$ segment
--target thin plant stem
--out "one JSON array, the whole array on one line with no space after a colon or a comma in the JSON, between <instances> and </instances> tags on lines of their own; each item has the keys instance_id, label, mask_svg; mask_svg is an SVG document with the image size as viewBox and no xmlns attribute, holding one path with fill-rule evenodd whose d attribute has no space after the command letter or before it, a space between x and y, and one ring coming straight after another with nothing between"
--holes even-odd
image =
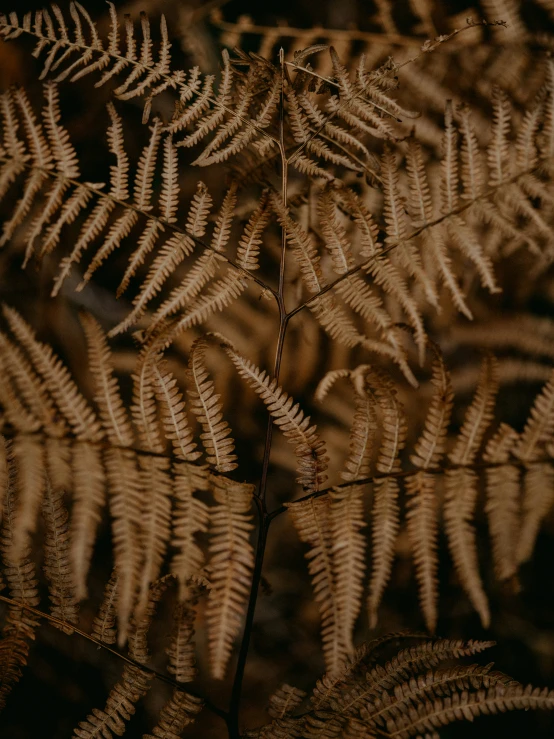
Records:
<instances>
[{"instance_id":1,"label":"thin plant stem","mask_svg":"<svg viewBox=\"0 0 554 739\"><path fill-rule=\"evenodd\" d=\"M258 531L254 569L252 575L251 587L243 632L231 694L227 723L230 739L240 739L239 716L244 675L251 638L259 588L261 580L268 531L271 520L267 514L266 501L267 483L273 433L273 423L271 415L268 420L259 488L255 498L258 514ZM286 229L282 225L281 236L281 250L279 272L279 283L276 297L279 310L279 326L273 371L273 377L278 383L288 321L284 298L286 259ZM283 47L279 54L281 74L281 87L279 121L279 147L281 162L281 195L285 209L287 206L288 176L288 166L285 143L284 121L285 117L284 92L286 73Z\"/></svg>"}]
</instances>

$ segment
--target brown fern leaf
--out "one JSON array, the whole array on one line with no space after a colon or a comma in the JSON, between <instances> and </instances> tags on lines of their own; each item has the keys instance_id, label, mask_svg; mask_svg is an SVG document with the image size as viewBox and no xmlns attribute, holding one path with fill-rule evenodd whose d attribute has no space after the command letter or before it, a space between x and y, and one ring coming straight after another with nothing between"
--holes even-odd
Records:
<instances>
[{"instance_id":1,"label":"brown fern leaf","mask_svg":"<svg viewBox=\"0 0 554 739\"><path fill-rule=\"evenodd\" d=\"M554 436L554 372L535 400L528 419L514 452L519 459L526 462L522 511L523 515L517 548L516 559L520 563L530 559L541 522L550 509L554 498L554 472L550 464L533 464L546 444L551 443Z\"/></svg>"},{"instance_id":2,"label":"brown fern leaf","mask_svg":"<svg viewBox=\"0 0 554 739\"><path fill-rule=\"evenodd\" d=\"M432 383L434 388L434 394L427 415L423 431L417 442L410 460L420 470L406 478L406 490L409 497L407 516L407 529L416 567L416 574L419 585L419 594L421 606L427 627L430 631L434 631L436 624L437 585L436 574L438 565L436 552L437 542L437 532L435 486L435 477L425 472L439 463L445 446L446 434L453 402L453 397L449 378L441 355L432 344L434 354Z\"/></svg>"},{"instance_id":3,"label":"brown fern leaf","mask_svg":"<svg viewBox=\"0 0 554 739\"><path fill-rule=\"evenodd\" d=\"M173 289L168 297L156 311L148 328L148 334L155 334L160 328L168 317L192 303L203 288L214 276L223 261L221 254L229 240L230 232L236 201L237 185L233 184L227 191L218 215L210 247L206 249L189 270L179 286ZM194 235L199 238L203 233L203 228L196 226Z\"/></svg>"},{"instance_id":4,"label":"brown fern leaf","mask_svg":"<svg viewBox=\"0 0 554 739\"><path fill-rule=\"evenodd\" d=\"M318 438L315 426L310 426L310 420L293 400L279 386L276 380L237 353L232 345L224 337L220 337L222 347L236 367L239 373L263 400L276 425L280 427L285 437L294 445L297 458L298 481L306 491L317 491L326 478L327 459L324 442Z\"/></svg>"},{"instance_id":5,"label":"brown fern leaf","mask_svg":"<svg viewBox=\"0 0 554 739\"><path fill-rule=\"evenodd\" d=\"M77 599L75 590L74 579L70 562L70 542L69 537L68 514L63 502L62 492L53 488L47 478L46 483L46 490L42 504L43 515L45 521L44 570L49 583L49 595L51 602L51 614L65 625L59 627L68 634L74 633L70 624L76 624L78 619Z\"/></svg>"},{"instance_id":6,"label":"brown fern leaf","mask_svg":"<svg viewBox=\"0 0 554 739\"><path fill-rule=\"evenodd\" d=\"M164 704L160 711L158 721L151 734L144 734L142 739L180 739L185 728L194 722L197 714L201 711L203 704L202 700L180 689L175 689L172 694L171 698Z\"/></svg>"},{"instance_id":7,"label":"brown fern leaf","mask_svg":"<svg viewBox=\"0 0 554 739\"><path fill-rule=\"evenodd\" d=\"M219 399L220 395L215 394L215 386L209 378L204 361L207 344L206 339L198 339L193 344L189 358L189 366L187 372L189 383L188 394L192 411L198 419L203 429L201 439L207 453L207 462L212 465L220 472L227 472L236 468L233 440L230 436L231 430L223 419Z\"/></svg>"},{"instance_id":8,"label":"brown fern leaf","mask_svg":"<svg viewBox=\"0 0 554 739\"><path fill-rule=\"evenodd\" d=\"M4 305L3 312L14 334L23 348L27 351L36 371L41 375L48 390L51 394L56 404L77 438L91 440L98 439L100 432L99 424L94 414L77 388L63 364L54 354L50 348L36 340L32 331L15 310Z\"/></svg>"},{"instance_id":9,"label":"brown fern leaf","mask_svg":"<svg viewBox=\"0 0 554 739\"><path fill-rule=\"evenodd\" d=\"M365 206L360 197L349 188L341 188L340 195L342 204L353 219L358 229L361 247L361 256L367 260L362 266L364 270L385 293L396 300L404 312L408 322L415 331L416 341L421 354L425 345L425 332L420 311L410 292L402 275L390 259L381 254L383 247L378 238L378 227L369 211Z\"/></svg>"},{"instance_id":10,"label":"brown fern leaf","mask_svg":"<svg viewBox=\"0 0 554 739\"><path fill-rule=\"evenodd\" d=\"M16 429L24 418L29 426L29 431L33 427L46 429L52 437L61 437L67 430L67 426L57 413L56 407L48 393L45 389L42 381L34 370L22 351L4 335L0 333L1 362L5 380L4 387L5 394L3 399L4 411Z\"/></svg>"},{"instance_id":11,"label":"brown fern leaf","mask_svg":"<svg viewBox=\"0 0 554 739\"><path fill-rule=\"evenodd\" d=\"M95 24L86 10L78 1L70 4L70 13L72 18L71 35L61 11L55 4L51 8L58 27L57 29L48 10L42 10L31 13L25 14L21 21L15 13L0 16L0 34L5 40L15 38L24 33L36 38L35 56L45 55L42 77L55 72L57 81L68 79L75 81L93 72L101 72L102 76L96 84L97 88L115 77L121 77L125 72L125 80L115 89L114 94L121 99L130 99L140 95L146 97L146 119L152 98L169 88L181 88L188 91L182 71L170 72L170 46L165 18L161 15L160 26L161 42L157 61L154 60L150 24L145 14L141 14L142 37L137 55L137 43L132 22L127 16L125 24L125 48L120 49L120 31L114 3L109 2L110 26L107 43L100 38Z\"/></svg>"},{"instance_id":12,"label":"brown fern leaf","mask_svg":"<svg viewBox=\"0 0 554 739\"><path fill-rule=\"evenodd\" d=\"M210 663L213 676L217 679L223 679L232 648L233 641L239 632L251 582L251 571L254 563L252 545L248 542L252 528L250 512L253 490L253 486L213 477L213 494L217 504L210 512L210 555L209 568L211 583L208 599L207 614Z\"/></svg>"},{"instance_id":13,"label":"brown fern leaf","mask_svg":"<svg viewBox=\"0 0 554 739\"><path fill-rule=\"evenodd\" d=\"M140 486L143 491L149 491L148 505L142 506L137 517L140 528L140 555L141 559L137 613L141 617L147 602L150 585L157 579L168 543L170 531L172 486L169 471L169 460L159 455L164 451L157 415L157 409L155 401L154 370L155 358L145 351L134 379L134 404L132 408L142 447L155 455L140 455L138 461Z\"/></svg>"},{"instance_id":14,"label":"brown fern leaf","mask_svg":"<svg viewBox=\"0 0 554 739\"><path fill-rule=\"evenodd\" d=\"M38 514L45 489L46 466L42 444L34 437L19 436L13 440L12 451L15 471L16 509L15 520L17 524L14 528L12 536L12 549L10 556L14 562L18 562L30 548L30 536L36 531Z\"/></svg>"},{"instance_id":15,"label":"brown fern leaf","mask_svg":"<svg viewBox=\"0 0 554 739\"><path fill-rule=\"evenodd\" d=\"M286 737L300 737L304 722L290 716L294 710L302 701L306 694L299 689L286 684L282 684L277 691L270 696L269 701L268 713L272 717L272 721L264 726L260 735L260 739L280 739Z\"/></svg>"},{"instance_id":16,"label":"brown fern leaf","mask_svg":"<svg viewBox=\"0 0 554 739\"><path fill-rule=\"evenodd\" d=\"M16 529L14 497L13 460L11 448L8 444L7 453L8 471L6 492L4 502L2 535L0 541L4 577L8 584L10 595L13 599L23 605L36 608L39 602L34 564L30 558L28 550L24 552L17 564L10 559L10 553L13 547L13 533ZM0 663L2 679L0 685L0 708L4 707L8 695L21 675L21 668L25 666L29 650L29 642L33 640L39 621L33 613L17 605L9 605L1 636Z\"/></svg>"},{"instance_id":17,"label":"brown fern leaf","mask_svg":"<svg viewBox=\"0 0 554 739\"><path fill-rule=\"evenodd\" d=\"M346 646L343 641L343 633L340 620L340 605L337 592L337 585L333 568L332 540L330 526L330 499L326 496L287 504L294 525L301 540L311 546L306 555L309 563L308 568L311 576L315 599L319 606L321 615L323 648L328 672L332 675L338 672L346 656Z\"/></svg>"},{"instance_id":18,"label":"brown fern leaf","mask_svg":"<svg viewBox=\"0 0 554 739\"><path fill-rule=\"evenodd\" d=\"M125 664L121 678L114 686L110 692L104 709L94 709L85 721L80 722L73 734L80 739L88 739L105 735L112 732L120 736L124 734L126 729L125 722L129 721L136 709L135 705L149 690L152 676L135 665ZM169 578L165 577L155 582L151 587L146 606L142 616L133 620L131 632L129 639L129 656L136 662L145 665L149 657L147 646L147 635L158 603L169 584Z\"/></svg>"},{"instance_id":19,"label":"brown fern leaf","mask_svg":"<svg viewBox=\"0 0 554 739\"><path fill-rule=\"evenodd\" d=\"M487 714L516 709L524 710L542 708L551 710L554 706L554 692L522 685L503 685L501 682L475 692L456 692L449 696L417 704L412 715L400 714L387 722L387 734L402 739L418 735L423 731L429 732L460 719L461 716L471 716L472 719L482 714Z\"/></svg>"},{"instance_id":20,"label":"brown fern leaf","mask_svg":"<svg viewBox=\"0 0 554 739\"><path fill-rule=\"evenodd\" d=\"M116 619L116 607L118 583L117 575L114 570L104 590L104 595L98 612L95 616L92 624L91 635L99 641L106 644L114 644L117 638Z\"/></svg>"},{"instance_id":21,"label":"brown fern leaf","mask_svg":"<svg viewBox=\"0 0 554 739\"><path fill-rule=\"evenodd\" d=\"M198 587L193 585L188 590L186 594L176 606L173 616L173 625L170 645L167 650L169 659L168 670L179 683L191 682L196 675L194 644L194 631L195 609L198 599Z\"/></svg>"},{"instance_id":22,"label":"brown fern leaf","mask_svg":"<svg viewBox=\"0 0 554 739\"><path fill-rule=\"evenodd\" d=\"M127 628L135 601L139 578L142 553L139 544L141 537L141 517L143 494L136 459L130 450L114 448L106 451L104 457L111 515L114 546L114 558L119 581L117 602L118 624L118 640L120 647L125 643L127 636Z\"/></svg>"},{"instance_id":23,"label":"brown fern leaf","mask_svg":"<svg viewBox=\"0 0 554 739\"><path fill-rule=\"evenodd\" d=\"M488 625L490 618L487 600L478 570L477 548L472 521L477 494L477 474L467 467L474 462L484 435L493 418L495 397L498 389L498 380L496 374L496 364L489 358L484 361L474 399L468 410L458 438L454 447L448 456L451 463L460 467L453 470L447 470L445 474L445 492L444 515L446 532L451 553L462 584L479 615L484 626Z\"/></svg>"},{"instance_id":24,"label":"brown fern leaf","mask_svg":"<svg viewBox=\"0 0 554 739\"><path fill-rule=\"evenodd\" d=\"M404 413L393 382L382 373L373 371L366 374L364 379L371 389L377 402L381 417L381 443L376 464L377 473L388 476L375 480L373 485L374 493L372 516L372 570L367 603L370 627L375 628L377 621L377 611L384 591L390 577L399 525L399 483L392 475L400 470L399 456L405 444L407 429Z\"/></svg>"},{"instance_id":25,"label":"brown fern leaf","mask_svg":"<svg viewBox=\"0 0 554 739\"><path fill-rule=\"evenodd\" d=\"M275 213L282 227L286 231L287 241L293 249L293 253L298 263L303 280L310 293L315 294L321 290L322 275L319 256L311 237L298 222L293 219L279 195L272 193L272 205Z\"/></svg>"},{"instance_id":26,"label":"brown fern leaf","mask_svg":"<svg viewBox=\"0 0 554 739\"><path fill-rule=\"evenodd\" d=\"M353 632L361 604L363 591L363 581L365 570L365 537L359 531L366 526L363 516L363 486L352 485L331 491L331 504L329 513L332 542L334 579L336 583L336 596L339 608L339 622L342 633L341 638L346 654L354 653Z\"/></svg>"},{"instance_id":27,"label":"brown fern leaf","mask_svg":"<svg viewBox=\"0 0 554 739\"><path fill-rule=\"evenodd\" d=\"M486 471L486 510L492 542L495 574L500 581L508 580L516 575L518 567L513 543L518 540L519 530L519 516L520 512L519 497L520 490L519 471L516 467L507 464L510 454L518 440L518 434L508 424L501 424L486 446L484 460L499 465Z\"/></svg>"},{"instance_id":28,"label":"brown fern leaf","mask_svg":"<svg viewBox=\"0 0 554 739\"><path fill-rule=\"evenodd\" d=\"M242 90L238 91L239 103L213 139L208 144L194 163L200 166L207 166L225 161L230 157L236 155L248 146L254 146L258 143L264 144L267 139L261 137L274 120L281 94L281 77L276 74L270 85L265 99L256 102L257 110L255 116L249 116L248 112L256 89L261 71L268 71L264 64L260 70L256 64L252 64ZM276 146L275 140L269 139L270 146Z\"/></svg>"},{"instance_id":29,"label":"brown fern leaf","mask_svg":"<svg viewBox=\"0 0 554 739\"><path fill-rule=\"evenodd\" d=\"M170 237L159 250L142 285L139 293L133 301L134 307L130 314L116 327L112 330L111 335L122 332L138 320L145 311L149 302L159 293L165 282L187 255L191 253L194 247L194 242L191 237L200 238L205 232L208 214L212 204L212 199L204 183L198 182L197 191L190 205L185 234L178 234ZM126 280L131 278L136 268L141 263L134 260L132 270L128 270L124 278L123 286Z\"/></svg>"},{"instance_id":30,"label":"brown fern leaf","mask_svg":"<svg viewBox=\"0 0 554 739\"><path fill-rule=\"evenodd\" d=\"M176 317L160 330L159 336L155 336L155 341L164 347L168 347L180 334L193 327L206 322L211 315L222 311L241 296L248 285L248 281L240 271L230 266L222 278L212 283L205 295L200 295L188 308L182 318Z\"/></svg>"}]
</instances>

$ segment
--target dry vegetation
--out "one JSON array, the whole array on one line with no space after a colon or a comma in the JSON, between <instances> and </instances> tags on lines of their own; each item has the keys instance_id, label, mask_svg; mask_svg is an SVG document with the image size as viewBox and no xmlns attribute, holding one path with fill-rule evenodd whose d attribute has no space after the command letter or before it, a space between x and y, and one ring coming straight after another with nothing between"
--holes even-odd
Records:
<instances>
[{"instance_id":1,"label":"dry vegetation","mask_svg":"<svg viewBox=\"0 0 554 739\"><path fill-rule=\"evenodd\" d=\"M336 29L313 25L314 7L306 0L290 10L288 25L274 23L288 8L266 8L253 20L229 2L192 6L146 2L126 7L72 3L0 16L1 212L0 450L1 552L0 728L5 736L92 736L351 737L462 736L467 729L452 722L513 709L553 708L554 693L525 685L554 684L552 575L554 476L554 237L554 3L499 0L477 3L421 1L321 4ZM550 713L521 714L503 725L547 737L553 732ZM494 645L502 668L519 679L467 659ZM502 718L484 719L471 733L502 731Z\"/></svg>"}]
</instances>

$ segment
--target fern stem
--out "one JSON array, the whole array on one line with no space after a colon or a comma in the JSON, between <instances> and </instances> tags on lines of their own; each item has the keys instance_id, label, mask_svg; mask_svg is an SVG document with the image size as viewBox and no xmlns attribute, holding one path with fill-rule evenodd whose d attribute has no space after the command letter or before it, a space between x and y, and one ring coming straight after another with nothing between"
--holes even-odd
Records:
<instances>
[{"instance_id":1,"label":"fern stem","mask_svg":"<svg viewBox=\"0 0 554 739\"><path fill-rule=\"evenodd\" d=\"M354 486L371 484L380 479L403 479L413 475L416 470L412 469L396 472L388 472L378 473L373 476L340 483L308 494L295 500L295 504L327 495L334 491ZM440 475L450 470L460 470L483 471L491 469L506 467L514 467L520 469L526 469L528 462L514 458L507 461L495 462L489 462L485 461L459 465L449 464L425 469L426 474L435 475ZM273 519L289 510L286 505L282 505L267 513L268 522L272 523ZM551 463L552 459L548 457L542 457L536 459L536 463Z\"/></svg>"},{"instance_id":2,"label":"fern stem","mask_svg":"<svg viewBox=\"0 0 554 739\"><path fill-rule=\"evenodd\" d=\"M240 738L239 716L242 688L257 602L257 596L261 580L268 531L271 520L267 514L266 497L268 474L273 432L273 423L271 415L268 420L260 482L258 492L254 498L257 507L259 523L255 562L245 622L231 694L228 716L228 729L230 739ZM276 295L279 311L279 328L273 370L273 376L278 383L288 321L284 300L286 257L286 229L283 224L281 235L281 248L278 291ZM284 100L285 72L284 49L281 47L279 54L281 73L281 87L279 121L279 148L281 160L281 196L286 210L287 204L288 180L288 166L285 143L285 111Z\"/></svg>"}]
</instances>

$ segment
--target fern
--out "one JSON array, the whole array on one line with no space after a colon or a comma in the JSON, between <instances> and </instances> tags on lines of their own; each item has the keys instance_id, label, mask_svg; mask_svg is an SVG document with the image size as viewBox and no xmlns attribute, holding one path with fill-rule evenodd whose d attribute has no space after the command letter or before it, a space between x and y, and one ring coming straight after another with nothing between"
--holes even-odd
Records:
<instances>
[{"instance_id":1,"label":"fern","mask_svg":"<svg viewBox=\"0 0 554 739\"><path fill-rule=\"evenodd\" d=\"M229 737L432 737L452 721L507 709L553 708L552 692L523 686L491 666L462 662L493 644L448 637L466 631L465 613L475 609L483 627L503 634L498 592L546 582L543 570L525 565L546 550L554 491L554 408L552 296L554 77L549 26L538 27L527 4L552 18L547 0L479 3L483 19L464 22L435 0L410 0L404 17L389 0L375 0L366 30L260 26L244 16L232 24L217 12L210 23L224 35L219 64L205 24L211 3L193 10L168 4L168 19L120 19L113 3L99 22L80 4L0 17L0 38L32 41L43 84L43 102L15 86L0 93L3 315L0 331L0 481L3 620L0 647L2 707L23 670L43 620L59 629L49 637L53 650L87 639L102 651L95 663L103 673L108 659L124 662L97 709L89 707L85 690L75 737L141 734L158 739L226 731ZM368 629L403 622L445 632L444 638L402 632L368 641ZM101 96L86 93L86 118L71 120L65 96L93 86ZM315 681L318 619L326 669L310 696L291 683ZM257 719L261 693L271 695L265 725L247 729ZM459 603L457 616L441 597L447 577ZM141 108L143 122L133 121L128 102ZM304 546L308 573L303 574L297 541ZM525 642L540 641L527 621Z\"/></svg>"}]
</instances>

